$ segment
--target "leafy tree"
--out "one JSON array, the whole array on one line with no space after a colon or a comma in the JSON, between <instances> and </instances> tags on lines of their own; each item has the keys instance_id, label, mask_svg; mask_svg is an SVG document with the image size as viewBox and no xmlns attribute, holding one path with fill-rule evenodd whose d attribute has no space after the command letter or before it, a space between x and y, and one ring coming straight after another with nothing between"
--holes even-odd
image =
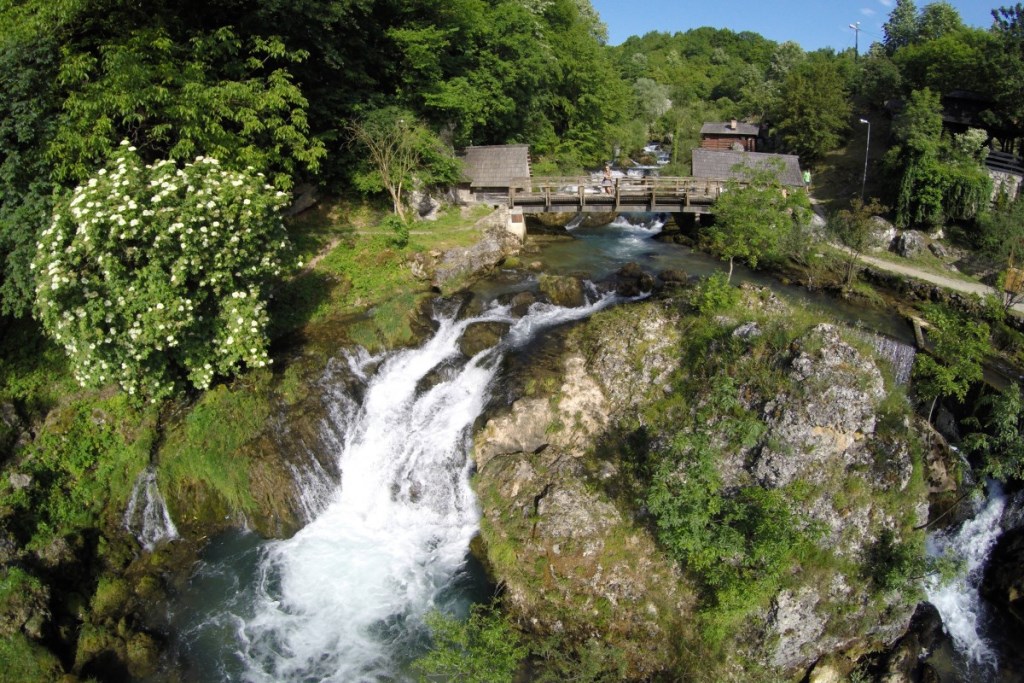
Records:
<instances>
[{"instance_id":1,"label":"leafy tree","mask_svg":"<svg viewBox=\"0 0 1024 683\"><path fill-rule=\"evenodd\" d=\"M866 204L859 198L854 198L850 204L850 208L839 211L828 224L829 232L847 249L846 270L845 279L847 288L852 285L857 261L870 245L874 228L873 218L887 211L887 207L880 205L877 199L872 199L870 203Z\"/></svg>"},{"instance_id":2,"label":"leafy tree","mask_svg":"<svg viewBox=\"0 0 1024 683\"><path fill-rule=\"evenodd\" d=\"M741 258L754 268L760 259L774 253L782 235L787 233L793 225L808 223L810 216L810 203L805 191L784 188L779 178L782 170L781 162L755 167L743 167L739 168L746 177L746 181L730 180L725 191L716 201L714 207L714 223L704 231L703 241L710 250L729 261L728 282L731 278L735 258Z\"/></svg>"},{"instance_id":3,"label":"leafy tree","mask_svg":"<svg viewBox=\"0 0 1024 683\"><path fill-rule=\"evenodd\" d=\"M910 44L916 40L918 28L917 8L913 0L897 0L887 22L883 24L884 37L883 43L887 52L891 55L900 48Z\"/></svg>"},{"instance_id":4,"label":"leafy tree","mask_svg":"<svg viewBox=\"0 0 1024 683\"><path fill-rule=\"evenodd\" d=\"M527 648L522 644L520 634L498 610L477 604L472 606L468 620L462 621L438 612L428 614L426 621L432 633L433 649L413 663L413 669L419 673L421 682L438 678L469 683L511 683L520 663L527 656Z\"/></svg>"},{"instance_id":5,"label":"leafy tree","mask_svg":"<svg viewBox=\"0 0 1024 683\"><path fill-rule=\"evenodd\" d=\"M638 114L647 125L648 129L671 108L672 103L669 97L669 88L649 78L639 78L633 85Z\"/></svg>"},{"instance_id":6,"label":"leafy tree","mask_svg":"<svg viewBox=\"0 0 1024 683\"><path fill-rule=\"evenodd\" d=\"M974 419L969 423L982 430L970 433L964 440L964 445L970 453L982 456L982 470L985 475L1005 482L1012 478L1024 481L1024 396L1019 385L1013 382L1006 390L994 396L987 396L981 401L982 406L990 411L984 422Z\"/></svg>"},{"instance_id":7,"label":"leafy tree","mask_svg":"<svg viewBox=\"0 0 1024 683\"><path fill-rule=\"evenodd\" d=\"M86 387L118 383L128 394L155 400L170 393L185 380L195 388L207 388L215 377L229 375L242 368L268 365L266 300L270 281L281 273L280 253L289 246L279 213L287 197L256 174L223 169L215 158L201 157L181 168L167 159L145 166L134 148L124 141L110 163L59 203L51 224L42 234L33 267L37 275L36 310L43 327L68 352L76 379Z\"/></svg>"},{"instance_id":8,"label":"leafy tree","mask_svg":"<svg viewBox=\"0 0 1024 683\"><path fill-rule=\"evenodd\" d=\"M239 168L250 166L269 175L278 187L289 188L298 169L315 170L326 151L321 141L308 138L307 102L285 67L265 69L276 61L301 61L306 53L289 51L279 40L258 38L243 41L229 27L193 37L186 46L176 42L165 30L157 28L134 31L122 39L101 45L98 60L91 51L66 56L58 78L69 93L64 101L56 135L48 151L56 182L83 180L119 139L127 139L149 159L165 157L181 162L206 153Z\"/></svg>"},{"instance_id":9,"label":"leafy tree","mask_svg":"<svg viewBox=\"0 0 1024 683\"><path fill-rule=\"evenodd\" d=\"M817 58L809 60L789 73L781 88L778 108L775 112L775 128L780 135L786 148L808 160L821 157L839 146L848 127L851 109L845 82L833 61Z\"/></svg>"},{"instance_id":10,"label":"leafy tree","mask_svg":"<svg viewBox=\"0 0 1024 683\"><path fill-rule=\"evenodd\" d=\"M886 154L886 165L900 177L895 206L897 224L903 228L913 225L938 223L941 219L941 171L938 164L938 154L942 124L939 96L928 89L912 92L905 108L893 123L893 135L899 143Z\"/></svg>"},{"instance_id":11,"label":"leafy tree","mask_svg":"<svg viewBox=\"0 0 1024 683\"><path fill-rule=\"evenodd\" d=\"M903 77L901 71L893 61L891 57L879 43L873 43L865 56L861 58L861 72L858 93L865 98L870 105L876 108L881 109L886 101L896 96L901 90Z\"/></svg>"},{"instance_id":12,"label":"leafy tree","mask_svg":"<svg viewBox=\"0 0 1024 683\"><path fill-rule=\"evenodd\" d=\"M964 25L958 12L954 7L944 0L935 0L923 6L917 20L916 39L920 41L929 41L938 39L963 29Z\"/></svg>"},{"instance_id":13,"label":"leafy tree","mask_svg":"<svg viewBox=\"0 0 1024 683\"><path fill-rule=\"evenodd\" d=\"M1007 276L1006 267L1011 266L1021 267L1024 263L1024 201L1019 197L1012 201L1005 200L1005 195L1001 195L1002 201L998 202L995 210L986 213L979 222L979 229L976 242L980 252L999 264L1002 269L999 279L1004 284ZM1007 310L1015 304L1024 299L1024 292L1003 293L1003 305Z\"/></svg>"},{"instance_id":14,"label":"leafy tree","mask_svg":"<svg viewBox=\"0 0 1024 683\"><path fill-rule=\"evenodd\" d=\"M460 165L443 143L408 111L393 107L388 107L371 112L362 118L352 121L349 126L353 141L368 151L368 165L354 177L357 185L363 191L386 191L392 200L393 211L401 220L405 220L405 193L418 181L426 186L458 181Z\"/></svg>"},{"instance_id":15,"label":"leafy tree","mask_svg":"<svg viewBox=\"0 0 1024 683\"><path fill-rule=\"evenodd\" d=\"M1009 7L1001 7L992 11L994 20L992 29L997 41L996 46L990 52L990 69L1000 76L994 80L992 89L998 104L997 119L1006 127L1019 129L1024 120L1024 5L1018 3Z\"/></svg>"},{"instance_id":16,"label":"leafy tree","mask_svg":"<svg viewBox=\"0 0 1024 683\"><path fill-rule=\"evenodd\" d=\"M983 375L982 362L989 348L989 329L987 324L970 320L948 310L934 306L925 311L930 325L927 335L929 346L928 353L920 353L916 356L913 371L915 391L924 399L932 401L928 416L929 422L936 403L941 397L953 397L960 401L964 400L971 383L981 380Z\"/></svg>"}]
</instances>

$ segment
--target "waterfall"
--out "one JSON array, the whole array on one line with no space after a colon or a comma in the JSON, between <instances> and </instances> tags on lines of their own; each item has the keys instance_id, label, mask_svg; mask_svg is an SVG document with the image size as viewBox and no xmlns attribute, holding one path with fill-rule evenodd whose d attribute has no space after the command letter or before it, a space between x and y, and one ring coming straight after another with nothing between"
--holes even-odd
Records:
<instances>
[{"instance_id":1,"label":"waterfall","mask_svg":"<svg viewBox=\"0 0 1024 683\"><path fill-rule=\"evenodd\" d=\"M211 680L282 681L405 681L403 668L425 639L422 616L434 607L448 607L468 556L468 543L477 532L480 514L470 484L472 426L487 404L504 353L524 346L545 328L587 316L620 300L612 294L574 310L536 302L523 318L513 319L508 308L495 306L474 318L457 321L450 315L436 314L438 330L421 348L397 351L377 359L351 353L328 367L324 381L330 383L335 372L362 383L357 401L337 384L327 430L331 432L342 481L326 496L322 490L322 476L307 477L315 482L307 509L316 516L292 538L262 544L251 585L222 598L227 603L209 608L186 631L187 647L196 653L215 650L218 662L203 664L201 673ZM511 327L499 345L466 360L459 351L458 339L468 325L478 322L506 322ZM208 565L200 570L219 576L243 574L247 571Z\"/></svg>"},{"instance_id":2,"label":"waterfall","mask_svg":"<svg viewBox=\"0 0 1024 683\"><path fill-rule=\"evenodd\" d=\"M667 220L667 214L620 214L608 225L611 227L636 231L647 234L648 236L657 234L662 230Z\"/></svg>"},{"instance_id":3,"label":"waterfall","mask_svg":"<svg viewBox=\"0 0 1024 683\"><path fill-rule=\"evenodd\" d=\"M155 469L150 465L136 479L123 519L123 527L135 536L141 545L148 551L152 551L159 542L178 538L178 533L157 485Z\"/></svg>"},{"instance_id":4,"label":"waterfall","mask_svg":"<svg viewBox=\"0 0 1024 683\"><path fill-rule=\"evenodd\" d=\"M870 340L878 356L888 361L892 366L895 380L898 385L908 384L917 350L913 346L887 336L878 334L870 335Z\"/></svg>"},{"instance_id":5,"label":"waterfall","mask_svg":"<svg viewBox=\"0 0 1024 683\"><path fill-rule=\"evenodd\" d=\"M937 577L928 577L924 586L928 601L934 605L941 615L944 629L952 639L956 648L970 666L996 670L998 663L996 653L980 632L986 620L985 607L978 590L988 555L1002 531L1000 524L1006 501L998 482L989 480L987 484L989 493L986 500L978 496L974 502L977 513L960 527L931 534L928 539L928 552L931 557L947 557L964 562L963 573L944 585Z\"/></svg>"},{"instance_id":6,"label":"waterfall","mask_svg":"<svg viewBox=\"0 0 1024 683\"><path fill-rule=\"evenodd\" d=\"M565 226L566 231L571 231L578 227L584 222L585 214L581 213L577 213Z\"/></svg>"}]
</instances>

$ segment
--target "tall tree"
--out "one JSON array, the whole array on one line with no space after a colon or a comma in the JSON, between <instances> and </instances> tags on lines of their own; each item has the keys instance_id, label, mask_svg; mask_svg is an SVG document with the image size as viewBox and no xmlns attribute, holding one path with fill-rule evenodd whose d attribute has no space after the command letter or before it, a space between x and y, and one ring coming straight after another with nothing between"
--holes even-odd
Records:
<instances>
[{"instance_id":1,"label":"tall tree","mask_svg":"<svg viewBox=\"0 0 1024 683\"><path fill-rule=\"evenodd\" d=\"M887 207L880 205L877 199L872 199L871 203L865 204L860 198L856 198L851 201L850 208L839 211L828 223L829 232L847 249L846 269L845 282L847 287L852 286L857 261L870 245L875 227L873 218L887 211Z\"/></svg>"},{"instance_id":2,"label":"tall tree","mask_svg":"<svg viewBox=\"0 0 1024 683\"><path fill-rule=\"evenodd\" d=\"M834 63L827 58L816 56L790 72L782 86L775 121L775 128L781 135L785 148L808 160L822 157L826 153L839 146L848 127L851 107L844 81Z\"/></svg>"},{"instance_id":3,"label":"tall tree","mask_svg":"<svg viewBox=\"0 0 1024 683\"><path fill-rule=\"evenodd\" d=\"M887 52L891 55L900 48L912 43L917 38L918 25L917 8L913 0L896 0L896 3L887 21L883 25L884 38L883 43Z\"/></svg>"},{"instance_id":4,"label":"tall tree","mask_svg":"<svg viewBox=\"0 0 1024 683\"><path fill-rule=\"evenodd\" d=\"M963 29L964 25L959 13L953 6L944 0L935 0L922 8L918 18L916 39L920 41L934 40Z\"/></svg>"},{"instance_id":5,"label":"tall tree","mask_svg":"<svg viewBox=\"0 0 1024 683\"><path fill-rule=\"evenodd\" d=\"M754 167L742 167L735 169L743 175L744 180L731 180L726 190L714 203L714 223L703 232L702 240L710 250L729 262L728 281L732 278L734 259L741 258L754 268L761 259L774 255L781 237L790 231L794 223L808 223L810 218L810 203L805 191L785 189L780 180L782 169L781 162Z\"/></svg>"}]
</instances>

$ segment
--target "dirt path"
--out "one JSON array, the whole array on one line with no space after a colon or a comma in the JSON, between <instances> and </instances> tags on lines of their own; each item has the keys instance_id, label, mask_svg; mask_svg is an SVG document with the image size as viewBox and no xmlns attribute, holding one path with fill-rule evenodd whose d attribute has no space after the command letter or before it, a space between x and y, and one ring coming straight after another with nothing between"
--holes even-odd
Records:
<instances>
[{"instance_id":1,"label":"dirt path","mask_svg":"<svg viewBox=\"0 0 1024 683\"><path fill-rule=\"evenodd\" d=\"M973 293L983 296L987 294L999 294L995 289L984 284L966 281L941 275L907 264L900 264L863 254L858 257L860 261L878 269L909 276L947 288L966 293ZM1024 302L1016 304L1013 308L1014 311L1024 313Z\"/></svg>"}]
</instances>

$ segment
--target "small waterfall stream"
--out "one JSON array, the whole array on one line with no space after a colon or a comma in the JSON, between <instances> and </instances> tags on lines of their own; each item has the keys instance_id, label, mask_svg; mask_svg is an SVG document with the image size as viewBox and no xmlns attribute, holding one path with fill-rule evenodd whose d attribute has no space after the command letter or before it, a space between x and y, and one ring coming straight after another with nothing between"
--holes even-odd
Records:
<instances>
[{"instance_id":1,"label":"small waterfall stream","mask_svg":"<svg viewBox=\"0 0 1024 683\"><path fill-rule=\"evenodd\" d=\"M975 514L959 527L931 534L928 539L928 552L933 557L949 557L963 562L964 566L960 576L946 583L934 576L928 578L924 586L928 601L934 605L941 615L944 629L952 639L957 650L964 658L966 666L973 671L969 680L986 680L986 674L994 673L999 665L995 650L982 634L987 620L985 604L979 594L979 588L985 563L992 548L1002 532L1001 525L1006 499L998 483L990 480L987 484L989 493L986 499L979 495L974 501Z\"/></svg>"},{"instance_id":2,"label":"small waterfall stream","mask_svg":"<svg viewBox=\"0 0 1024 683\"><path fill-rule=\"evenodd\" d=\"M871 335L871 342L878 355L888 361L892 367L896 384L905 385L909 382L916 353L915 347L891 337L875 333Z\"/></svg>"},{"instance_id":3,"label":"small waterfall stream","mask_svg":"<svg viewBox=\"0 0 1024 683\"><path fill-rule=\"evenodd\" d=\"M574 310L536 302L523 318L511 318L507 307L496 306L473 318L457 321L451 315L437 314L438 332L420 348L397 351L379 359L355 354L334 361L324 378L334 390L328 429L336 446L341 482L333 491L325 492L317 473L297 473L298 480L312 482L305 508L316 517L292 538L264 543L248 557L253 569L210 564L198 572L232 584L231 597L217 605L204 605L184 631L184 650L193 657L217 659L196 667L196 675L206 680L367 682L405 680L404 667L426 637L421 617L433 607L451 607L451 586L466 565L469 543L478 529L479 513L469 481L472 425L487 405L503 354L527 344L538 332L553 325L584 318L621 299L607 296ZM511 327L499 344L467 360L460 353L457 341L467 326L479 322L505 322ZM335 372L364 383L361 402L346 393L331 378ZM250 584L226 576L253 576Z\"/></svg>"},{"instance_id":4,"label":"small waterfall stream","mask_svg":"<svg viewBox=\"0 0 1024 683\"><path fill-rule=\"evenodd\" d=\"M157 485L156 472L153 467L148 467L136 479L123 519L123 527L135 536L141 545L148 551L152 551L158 543L178 538L178 533Z\"/></svg>"}]
</instances>

